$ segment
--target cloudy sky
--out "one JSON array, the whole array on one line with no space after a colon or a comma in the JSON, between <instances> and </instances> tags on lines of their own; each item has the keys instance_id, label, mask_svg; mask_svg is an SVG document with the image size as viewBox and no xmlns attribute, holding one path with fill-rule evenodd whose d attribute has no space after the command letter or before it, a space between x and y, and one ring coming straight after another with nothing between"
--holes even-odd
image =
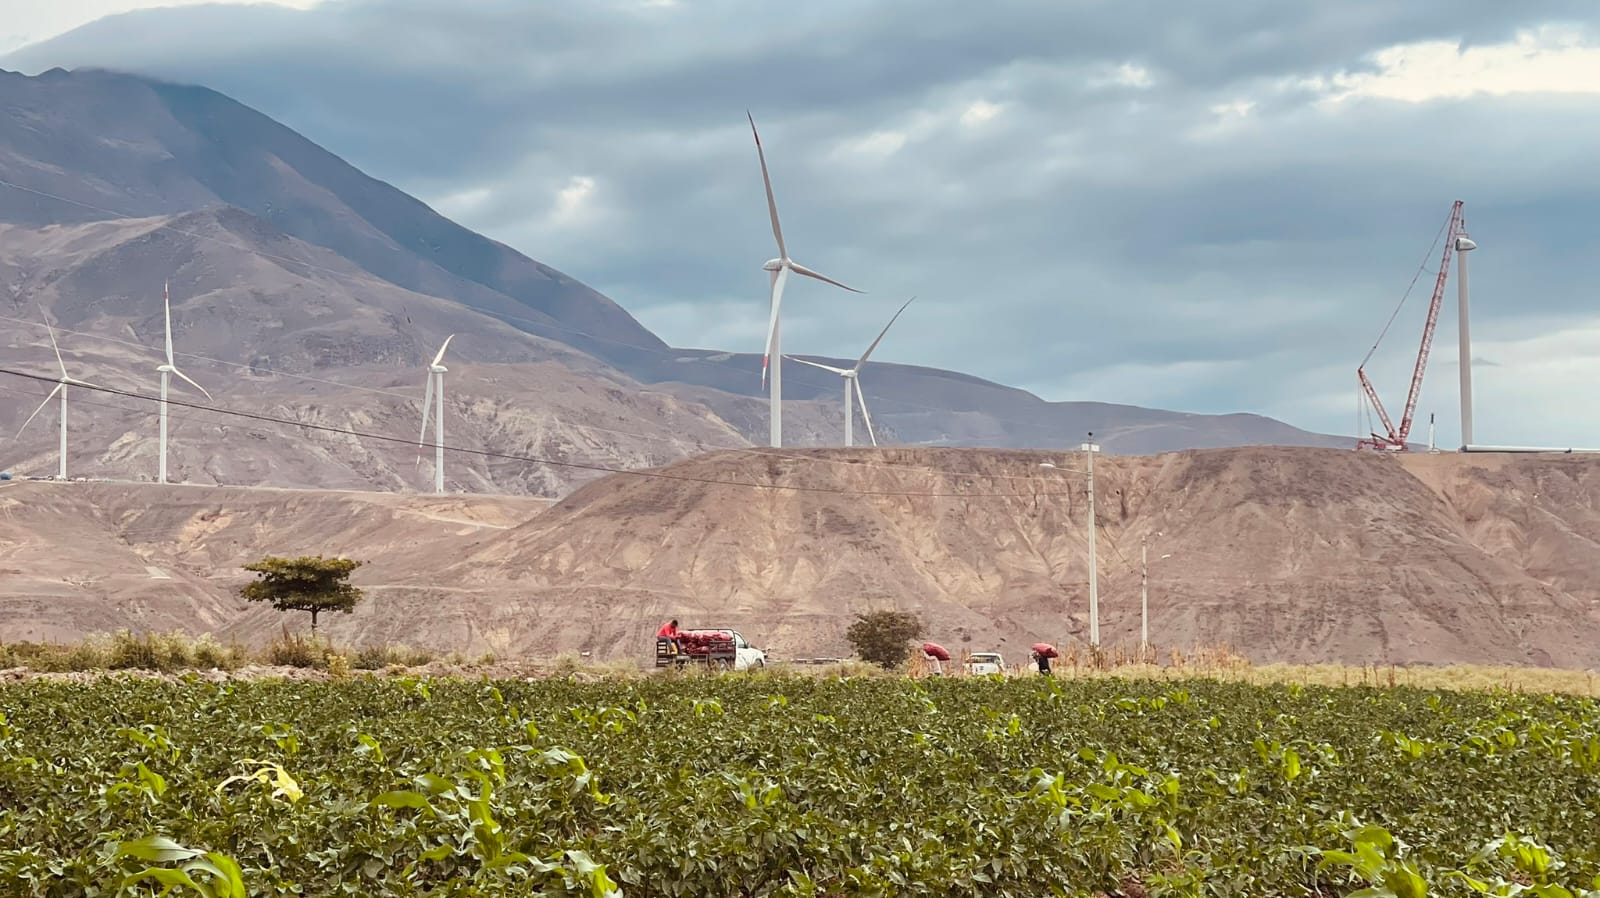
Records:
<instances>
[{"instance_id":1,"label":"cloudy sky","mask_svg":"<svg viewBox=\"0 0 1600 898\"><path fill-rule=\"evenodd\" d=\"M804 5L698 0L470 0L330 0L157 9L141 0L0 0L0 47L24 45L0 64L21 70L99 65L206 84L254 106L460 221L601 288L673 344L759 351L765 327L765 260L774 254L745 109L761 126L792 256L868 293L864 298L805 282L785 302L786 350L854 357L907 295L920 297L878 353L884 359L959 369L1061 399L1094 399L1206 412L1257 411L1323 432L1352 432L1357 404L1354 372L1420 268L1427 268L1368 369L1395 415L1403 404L1438 253L1429 249L1457 197L1480 249L1471 256L1478 443L1600 446L1600 416L1588 398L1600 372L1600 11L1594 0L1348 0L1341 2L1119 0L814 0ZM1455 291L1451 284L1420 412L1438 411L1442 444L1457 435Z\"/></svg>"}]
</instances>

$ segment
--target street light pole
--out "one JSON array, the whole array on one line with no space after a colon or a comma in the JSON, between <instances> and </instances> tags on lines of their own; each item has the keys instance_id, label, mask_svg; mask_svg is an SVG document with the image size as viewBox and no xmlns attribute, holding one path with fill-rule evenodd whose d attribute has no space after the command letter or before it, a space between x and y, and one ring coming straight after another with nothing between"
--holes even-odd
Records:
<instances>
[{"instance_id":1,"label":"street light pole","mask_svg":"<svg viewBox=\"0 0 1600 898\"><path fill-rule=\"evenodd\" d=\"M1089 519L1088 524L1089 576L1089 637L1091 648L1098 650L1100 643L1099 615L1097 581L1096 521L1093 458L1099 447L1093 443L1093 434L1089 431L1087 440L1080 447L1087 455L1087 484Z\"/></svg>"}]
</instances>

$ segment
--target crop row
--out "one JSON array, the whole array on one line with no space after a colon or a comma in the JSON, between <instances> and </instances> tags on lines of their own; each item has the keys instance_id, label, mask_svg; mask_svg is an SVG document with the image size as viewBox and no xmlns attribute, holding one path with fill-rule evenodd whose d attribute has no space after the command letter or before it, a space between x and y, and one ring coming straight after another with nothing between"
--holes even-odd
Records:
<instances>
[{"instance_id":1,"label":"crop row","mask_svg":"<svg viewBox=\"0 0 1600 898\"><path fill-rule=\"evenodd\" d=\"M361 678L337 682L179 683L127 678L85 683L26 683L0 689L0 893L54 896L134 894L419 896L1020 895L1329 895L1518 894L1594 896L1600 851L1600 706L1588 699L1493 694L1117 681L821 679L754 676L510 682Z\"/></svg>"}]
</instances>

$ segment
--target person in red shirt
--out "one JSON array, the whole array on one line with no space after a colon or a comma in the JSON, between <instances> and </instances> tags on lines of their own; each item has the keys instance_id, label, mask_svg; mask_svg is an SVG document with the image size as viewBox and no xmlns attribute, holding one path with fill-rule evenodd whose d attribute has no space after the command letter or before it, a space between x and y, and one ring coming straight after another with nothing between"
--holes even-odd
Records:
<instances>
[{"instance_id":1,"label":"person in red shirt","mask_svg":"<svg viewBox=\"0 0 1600 898\"><path fill-rule=\"evenodd\" d=\"M670 640L673 655L679 653L680 649L678 622L676 619L672 619L658 630L657 635L658 639L664 638Z\"/></svg>"}]
</instances>

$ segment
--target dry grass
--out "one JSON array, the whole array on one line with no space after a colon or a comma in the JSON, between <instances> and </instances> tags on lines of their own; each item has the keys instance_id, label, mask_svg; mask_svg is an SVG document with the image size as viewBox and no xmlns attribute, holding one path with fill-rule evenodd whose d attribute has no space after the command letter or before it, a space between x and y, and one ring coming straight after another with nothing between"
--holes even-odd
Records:
<instances>
[{"instance_id":1,"label":"dry grass","mask_svg":"<svg viewBox=\"0 0 1600 898\"><path fill-rule=\"evenodd\" d=\"M184 670L213 670L232 671L251 664L338 671L383 669L392 666L415 667L435 661L433 653L401 646L364 647L356 649L337 647L323 640L283 633L261 651L252 651L238 644L222 644L209 634L195 637L180 633L133 633L121 631L108 636L93 636L74 644L13 643L0 645L0 669L21 668L36 672L55 673L118 670L137 670L167 673Z\"/></svg>"},{"instance_id":2,"label":"dry grass","mask_svg":"<svg viewBox=\"0 0 1600 898\"><path fill-rule=\"evenodd\" d=\"M598 679L640 677L652 672L629 660L598 662L568 654L547 661L499 662L490 654L473 661L395 645L348 648L285 632L262 650L252 651L236 644L219 644L212 636L191 637L181 634L132 634L125 631L68 645L17 643L0 645L0 669L20 668L39 673L139 670L167 673L184 670L235 670L255 664L323 671L339 679L358 671L374 672L438 668L441 675L582 677ZM1593 671L1528 667L1256 664L1226 646L1187 651L1167 650L1144 653L1115 647L1095 653L1070 647L1051 663L1058 678L1130 678L1172 681L1207 679L1263 685L1274 684L1433 689L1600 696L1600 677ZM943 663L939 672L919 651L894 671L856 660L820 665L773 664L768 673L835 677L967 677L960 659ZM1032 664L1012 661L1010 676L1037 675ZM683 675L715 675L693 665Z\"/></svg>"},{"instance_id":3,"label":"dry grass","mask_svg":"<svg viewBox=\"0 0 1600 898\"><path fill-rule=\"evenodd\" d=\"M1538 694L1558 693L1592 697L1600 694L1600 679L1594 671L1544 668L1464 665L1431 666L1317 664L1313 665L1274 664L1256 665L1226 646L1188 651L1149 652L1142 660L1134 650L1112 649L1093 654L1071 649L1053 662L1053 675L1063 678L1099 678L1110 677L1176 680L1200 678L1261 685L1294 683L1306 685L1393 688L1403 687L1468 691L1501 691ZM1033 672L1032 665L1013 666L1013 676Z\"/></svg>"}]
</instances>

